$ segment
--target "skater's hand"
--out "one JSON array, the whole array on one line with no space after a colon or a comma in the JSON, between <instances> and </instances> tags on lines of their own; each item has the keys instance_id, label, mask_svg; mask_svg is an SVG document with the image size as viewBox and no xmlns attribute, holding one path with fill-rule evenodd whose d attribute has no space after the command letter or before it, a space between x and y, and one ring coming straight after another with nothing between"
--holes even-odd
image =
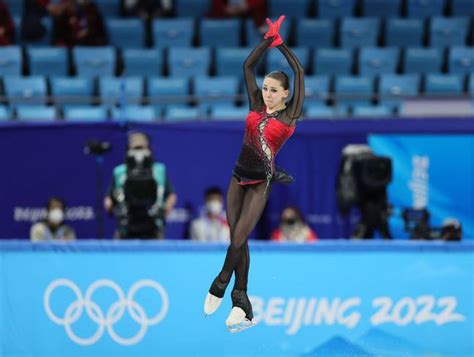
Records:
<instances>
[{"instance_id":1,"label":"skater's hand","mask_svg":"<svg viewBox=\"0 0 474 357\"><path fill-rule=\"evenodd\" d=\"M104 200L104 209L108 212L110 213L112 211L113 203L111 198L110 197L106 197Z\"/></svg>"},{"instance_id":2,"label":"skater's hand","mask_svg":"<svg viewBox=\"0 0 474 357\"><path fill-rule=\"evenodd\" d=\"M277 21L273 22L268 18L267 17L266 21L269 27L267 32L264 36L264 39L273 38L273 42L271 43L269 47L275 47L283 43L283 40L279 33L280 28L285 18L285 15L281 15Z\"/></svg>"}]
</instances>

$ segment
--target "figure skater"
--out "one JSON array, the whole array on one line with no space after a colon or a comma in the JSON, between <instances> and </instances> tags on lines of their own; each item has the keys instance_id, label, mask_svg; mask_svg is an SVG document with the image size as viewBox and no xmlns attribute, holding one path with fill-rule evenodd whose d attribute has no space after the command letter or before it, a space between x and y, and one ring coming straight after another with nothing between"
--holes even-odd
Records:
<instances>
[{"instance_id":1,"label":"figure skater","mask_svg":"<svg viewBox=\"0 0 474 357\"><path fill-rule=\"evenodd\" d=\"M274 24L267 18L269 28L263 39L245 61L243 68L250 109L247 119L243 146L227 191L227 217L230 228L231 240L222 269L213 282L205 299L204 308L206 316L215 312L221 304L226 288L230 281L233 272L235 271L235 283L231 295L233 307L226 321L229 332L237 332L254 325L252 307L247 294L247 284L250 260L248 242L248 237L258 221L267 202L272 182L291 183L294 179L280 168L275 167L275 157L288 138L293 134L297 120L302 113L304 97L304 71L299 61L283 41L278 31L285 17L281 16ZM287 103L290 93L289 78L284 72L274 71L267 74L264 78L262 89L258 88L254 71L256 64L267 49L277 47L285 57L294 72L294 91L292 99Z\"/></svg>"}]
</instances>

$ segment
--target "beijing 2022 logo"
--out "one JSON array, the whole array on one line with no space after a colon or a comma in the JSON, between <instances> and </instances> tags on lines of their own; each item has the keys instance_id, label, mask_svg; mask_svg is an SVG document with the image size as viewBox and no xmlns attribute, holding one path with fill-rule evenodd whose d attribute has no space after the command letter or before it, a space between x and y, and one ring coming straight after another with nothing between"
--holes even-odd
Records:
<instances>
[{"instance_id":1,"label":"beijing 2022 logo","mask_svg":"<svg viewBox=\"0 0 474 357\"><path fill-rule=\"evenodd\" d=\"M157 324L165 318L169 307L169 299L166 291L157 281L146 279L138 280L131 286L126 295L118 284L108 279L100 279L93 282L87 289L84 296L76 284L71 280L62 278L54 280L47 287L44 294L44 308L49 318L55 323L64 326L67 336L77 344L86 346L96 343L102 336L106 328L112 340L121 345L134 345L143 339L149 326ZM145 308L134 300L136 293L143 288L152 288L157 295L157 301L161 301L161 309L153 316L149 316ZM70 288L75 295L75 299L66 308L64 313L58 316L51 307L51 297L56 289L61 287ZM135 335L127 338L121 336L115 331L114 326L124 315L126 311L139 326L139 330ZM98 325L92 337L80 337L73 330L73 324L81 318L84 311L88 318ZM105 288L110 289L116 294L117 300L111 304L105 312L94 299L94 294L96 290Z\"/></svg>"}]
</instances>

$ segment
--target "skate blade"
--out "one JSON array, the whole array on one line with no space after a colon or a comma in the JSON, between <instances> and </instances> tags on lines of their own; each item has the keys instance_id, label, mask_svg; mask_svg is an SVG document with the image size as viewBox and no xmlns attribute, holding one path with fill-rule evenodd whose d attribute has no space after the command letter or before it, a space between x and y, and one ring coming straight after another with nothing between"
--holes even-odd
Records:
<instances>
[{"instance_id":1,"label":"skate blade","mask_svg":"<svg viewBox=\"0 0 474 357\"><path fill-rule=\"evenodd\" d=\"M256 325L257 324L253 321L246 319L239 324L227 325L228 332L233 333L237 333L243 331Z\"/></svg>"}]
</instances>

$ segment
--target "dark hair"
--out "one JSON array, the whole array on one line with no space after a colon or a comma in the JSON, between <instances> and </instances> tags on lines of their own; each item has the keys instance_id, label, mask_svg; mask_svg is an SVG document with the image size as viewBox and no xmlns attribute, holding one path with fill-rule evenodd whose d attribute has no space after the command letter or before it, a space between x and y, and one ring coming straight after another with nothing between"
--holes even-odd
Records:
<instances>
[{"instance_id":1,"label":"dark hair","mask_svg":"<svg viewBox=\"0 0 474 357\"><path fill-rule=\"evenodd\" d=\"M290 89L290 83L288 75L282 71L273 71L269 73L264 77L268 77L279 81L280 82L282 87L286 90Z\"/></svg>"},{"instance_id":2,"label":"dark hair","mask_svg":"<svg viewBox=\"0 0 474 357\"><path fill-rule=\"evenodd\" d=\"M207 198L211 195L217 194L218 195L223 196L223 191L217 186L213 186L206 189L204 194L205 198Z\"/></svg>"},{"instance_id":3,"label":"dark hair","mask_svg":"<svg viewBox=\"0 0 474 357\"><path fill-rule=\"evenodd\" d=\"M142 131L138 130L132 130L127 133L127 150L130 149L130 143L131 137L138 134L139 135L141 135L145 137L148 143L148 147L151 147L152 141L150 136L146 133Z\"/></svg>"},{"instance_id":4,"label":"dark hair","mask_svg":"<svg viewBox=\"0 0 474 357\"><path fill-rule=\"evenodd\" d=\"M57 197L52 197L48 200L47 204L47 208L48 212L50 210L53 203L54 202L59 202L61 205L64 212L65 208L65 204L63 200L61 198Z\"/></svg>"},{"instance_id":5,"label":"dark hair","mask_svg":"<svg viewBox=\"0 0 474 357\"><path fill-rule=\"evenodd\" d=\"M304 223L306 223L306 220L303 214L299 208L297 206L293 205L288 205L290 206L286 206L282 211L282 215L285 210L289 209L293 210L296 214L298 220Z\"/></svg>"}]
</instances>

